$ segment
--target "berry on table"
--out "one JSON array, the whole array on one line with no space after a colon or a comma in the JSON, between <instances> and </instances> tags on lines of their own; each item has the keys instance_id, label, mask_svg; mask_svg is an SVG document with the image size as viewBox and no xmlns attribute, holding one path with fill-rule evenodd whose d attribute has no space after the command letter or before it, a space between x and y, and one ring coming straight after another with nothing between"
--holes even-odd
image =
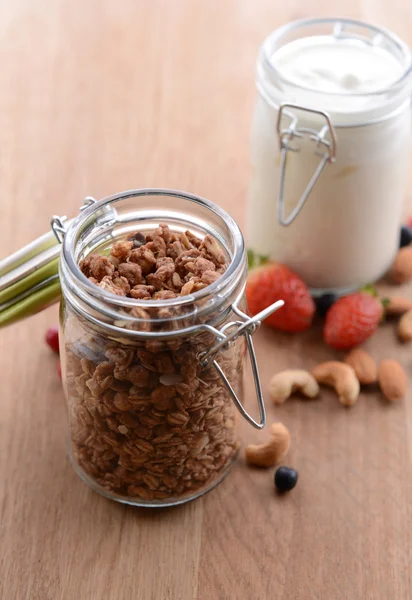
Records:
<instances>
[{"instance_id":1,"label":"berry on table","mask_svg":"<svg viewBox=\"0 0 412 600\"><path fill-rule=\"evenodd\" d=\"M328 293L316 298L315 299L316 309L319 316L325 317L328 311L338 298L336 294Z\"/></svg>"},{"instance_id":2,"label":"berry on table","mask_svg":"<svg viewBox=\"0 0 412 600\"><path fill-rule=\"evenodd\" d=\"M400 241L399 245L401 249L402 248L409 245L412 241L412 228L409 226L402 226L400 232Z\"/></svg>"},{"instance_id":3,"label":"berry on table","mask_svg":"<svg viewBox=\"0 0 412 600\"><path fill-rule=\"evenodd\" d=\"M338 299L328 312L326 318L323 333L324 340L328 345L337 350L348 350L359 345L371 336L377 328L383 316L383 306L379 299L368 293L362 292L358 292Z\"/></svg>"},{"instance_id":4,"label":"berry on table","mask_svg":"<svg viewBox=\"0 0 412 600\"><path fill-rule=\"evenodd\" d=\"M54 352L59 353L59 337L58 328L56 327L50 327L47 331L45 336L45 340L47 344Z\"/></svg>"},{"instance_id":5,"label":"berry on table","mask_svg":"<svg viewBox=\"0 0 412 600\"><path fill-rule=\"evenodd\" d=\"M279 492L286 492L291 490L295 487L298 480L298 473L295 469L284 466L280 466L275 472L274 481L276 487Z\"/></svg>"},{"instance_id":6,"label":"berry on table","mask_svg":"<svg viewBox=\"0 0 412 600\"><path fill-rule=\"evenodd\" d=\"M266 319L265 324L274 328L293 333L304 331L310 327L315 310L315 305L306 285L297 275L284 265L277 263L271 262L251 270L246 287L246 296L249 310L251 315L255 315L263 310L276 301L281 299L285 300L285 305Z\"/></svg>"}]
</instances>

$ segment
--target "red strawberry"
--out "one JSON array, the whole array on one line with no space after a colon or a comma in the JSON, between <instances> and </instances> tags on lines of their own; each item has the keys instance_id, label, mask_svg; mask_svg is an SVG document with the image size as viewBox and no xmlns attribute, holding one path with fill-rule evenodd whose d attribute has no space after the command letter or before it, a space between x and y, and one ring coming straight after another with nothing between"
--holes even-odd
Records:
<instances>
[{"instance_id":1,"label":"red strawberry","mask_svg":"<svg viewBox=\"0 0 412 600\"><path fill-rule=\"evenodd\" d=\"M59 337L58 328L56 327L50 327L47 331L45 337L45 341L54 352L59 353Z\"/></svg>"},{"instance_id":2,"label":"red strawberry","mask_svg":"<svg viewBox=\"0 0 412 600\"><path fill-rule=\"evenodd\" d=\"M373 334L381 321L383 314L383 307L379 299L368 293L359 292L338 299L329 310L326 317L323 334L325 342L337 350L347 350L359 345Z\"/></svg>"},{"instance_id":3,"label":"red strawberry","mask_svg":"<svg viewBox=\"0 0 412 600\"><path fill-rule=\"evenodd\" d=\"M250 314L255 315L280 299L285 300L285 305L266 319L264 323L274 328L289 332L302 332L310 327L315 310L315 305L304 282L293 272L287 267L281 264L271 262L252 270L249 275L246 288L246 296Z\"/></svg>"}]
</instances>

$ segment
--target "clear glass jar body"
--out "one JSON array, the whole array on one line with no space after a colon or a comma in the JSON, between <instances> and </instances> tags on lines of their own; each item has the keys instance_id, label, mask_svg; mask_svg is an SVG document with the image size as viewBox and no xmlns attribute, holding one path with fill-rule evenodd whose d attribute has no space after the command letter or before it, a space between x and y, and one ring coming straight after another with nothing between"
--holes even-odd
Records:
<instances>
[{"instance_id":1,"label":"clear glass jar body","mask_svg":"<svg viewBox=\"0 0 412 600\"><path fill-rule=\"evenodd\" d=\"M320 19L294 23L272 34L264 43L258 63L258 97L252 129L252 178L249 203L247 241L249 246L258 252L288 265L300 275L316 294L331 291L344 292L378 279L391 265L397 250L409 159L411 119L410 102L410 52L395 36L375 28L344 19ZM361 37L367 44L381 34L381 43L404 65L404 77L390 88L374 94L348 94L344 96L319 92L297 86L280 76L269 60L286 43L313 35L327 35L338 25L342 26L348 39ZM296 218L287 227L278 220L278 206L282 174L281 146L276 128L281 103L291 103L310 109L325 111L329 116L335 131L337 141L335 161L327 163ZM308 134L292 141L298 152L288 151L284 173L284 214L292 213L320 162L323 152L321 144L316 146ZM287 110L297 117L297 128L319 132L325 124L322 116L293 108ZM289 124L281 118L280 126L283 131ZM332 142L329 131L325 140Z\"/></svg>"},{"instance_id":2,"label":"clear glass jar body","mask_svg":"<svg viewBox=\"0 0 412 600\"><path fill-rule=\"evenodd\" d=\"M214 345L217 336L207 326L219 329L238 318L232 313L231 304L243 294L246 271L244 248L240 232L230 217L212 205L179 193L170 195L160 194L132 196L90 208L78 218L65 236L61 265L63 299L61 305L61 348L63 381L68 404L70 455L74 469L93 489L112 499L139 506L169 506L192 500L213 488L228 472L238 452L237 410L224 383L213 365L203 369L199 357ZM169 300L145 302L152 319L144 321L132 316L126 305L138 307L139 301L116 297L87 281L75 265L92 251L102 251L131 232L152 230L160 221L177 231L189 229L200 236L211 232L225 250L229 267L217 282L191 296ZM242 399L242 380L245 352L244 338L240 337L226 350L220 350L215 357L237 395Z\"/></svg>"}]
</instances>

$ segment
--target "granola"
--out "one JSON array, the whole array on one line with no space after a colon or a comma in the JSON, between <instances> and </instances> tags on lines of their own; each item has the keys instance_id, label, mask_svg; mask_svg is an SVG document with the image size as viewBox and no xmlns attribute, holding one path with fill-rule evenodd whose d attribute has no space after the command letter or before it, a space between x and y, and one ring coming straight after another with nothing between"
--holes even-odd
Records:
<instances>
[{"instance_id":1,"label":"granola","mask_svg":"<svg viewBox=\"0 0 412 600\"><path fill-rule=\"evenodd\" d=\"M232 461L239 447L236 429L236 408L215 368L202 369L198 355L210 348L215 338L207 332L170 340L150 339L130 343L126 340L113 340L101 334L92 333L85 324L76 323L76 339L66 339L67 357L66 374L72 454L74 460L96 485L114 495L140 502L169 500L193 495L209 488L221 475ZM192 293L216 281L226 268L224 253L214 238L206 236L202 241L190 232L175 233L163 224L150 234L137 233L113 245L109 258L95 254L84 259L80 264L83 273L95 284L117 295L121 295L148 302L148 311L138 306L132 309L131 314L147 321L147 331L154 327L149 314L150 300L174 298ZM245 346L243 338L239 338L227 352L220 352L217 359L236 392L240 393Z\"/></svg>"},{"instance_id":2,"label":"granola","mask_svg":"<svg viewBox=\"0 0 412 600\"><path fill-rule=\"evenodd\" d=\"M115 243L111 249L109 258L99 254L92 254L80 262L80 267L84 275L95 284L115 294L144 300L176 297L193 293L216 281L225 270L225 258L222 250L215 239L209 233L202 241L188 231L179 233L172 232L167 225L162 224L151 234L140 233L130 235L128 239Z\"/></svg>"}]
</instances>

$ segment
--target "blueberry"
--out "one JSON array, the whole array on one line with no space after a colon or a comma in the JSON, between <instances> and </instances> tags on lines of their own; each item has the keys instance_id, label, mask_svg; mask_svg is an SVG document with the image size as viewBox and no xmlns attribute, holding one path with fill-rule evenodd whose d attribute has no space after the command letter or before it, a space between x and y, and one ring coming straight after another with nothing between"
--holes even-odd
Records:
<instances>
[{"instance_id":1,"label":"blueberry","mask_svg":"<svg viewBox=\"0 0 412 600\"><path fill-rule=\"evenodd\" d=\"M317 298L315 298L315 302L318 314L323 317L324 317L333 304L337 301L337 295L330 293L332 294L325 294Z\"/></svg>"},{"instance_id":2,"label":"blueberry","mask_svg":"<svg viewBox=\"0 0 412 600\"><path fill-rule=\"evenodd\" d=\"M399 244L400 248L407 246L411 243L412 239L412 230L410 227L406 226L402 226L400 232L400 242Z\"/></svg>"},{"instance_id":3,"label":"blueberry","mask_svg":"<svg viewBox=\"0 0 412 600\"><path fill-rule=\"evenodd\" d=\"M284 466L280 466L275 472L274 481L276 487L279 492L284 492L292 490L295 487L298 480L298 473L295 469Z\"/></svg>"}]
</instances>

